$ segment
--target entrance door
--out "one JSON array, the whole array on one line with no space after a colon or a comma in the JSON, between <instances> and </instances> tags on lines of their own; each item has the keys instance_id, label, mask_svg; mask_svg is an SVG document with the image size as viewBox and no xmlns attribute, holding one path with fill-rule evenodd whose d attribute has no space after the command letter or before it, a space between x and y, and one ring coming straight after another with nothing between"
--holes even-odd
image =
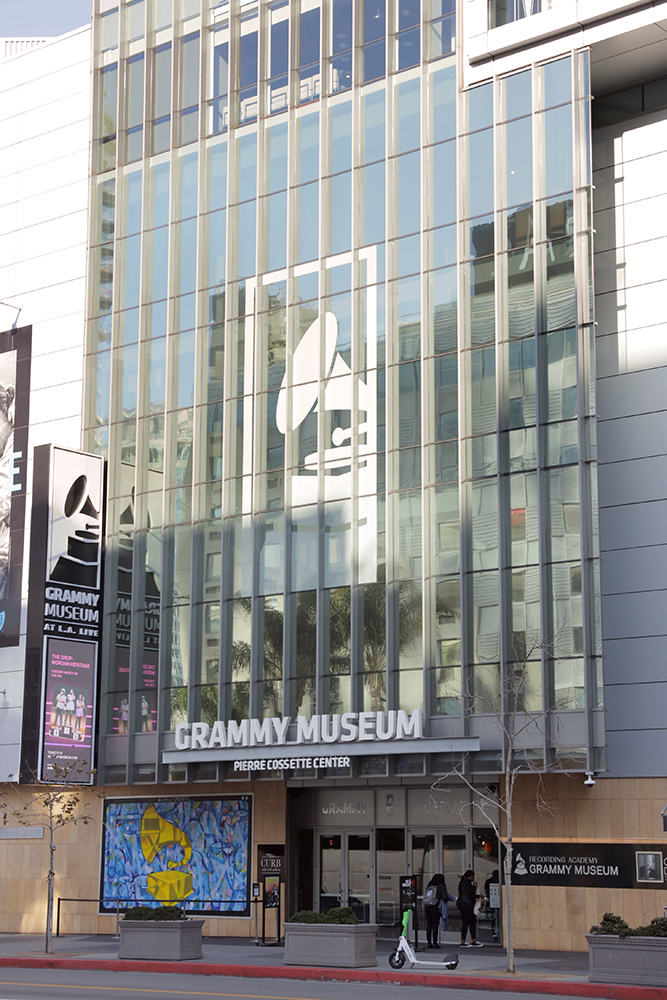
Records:
<instances>
[{"instance_id":1,"label":"entrance door","mask_svg":"<svg viewBox=\"0 0 667 1000\"><path fill-rule=\"evenodd\" d=\"M375 906L374 891L374 860L371 850L371 832L319 834L319 910L324 913L334 907L349 906L362 923L373 923Z\"/></svg>"}]
</instances>

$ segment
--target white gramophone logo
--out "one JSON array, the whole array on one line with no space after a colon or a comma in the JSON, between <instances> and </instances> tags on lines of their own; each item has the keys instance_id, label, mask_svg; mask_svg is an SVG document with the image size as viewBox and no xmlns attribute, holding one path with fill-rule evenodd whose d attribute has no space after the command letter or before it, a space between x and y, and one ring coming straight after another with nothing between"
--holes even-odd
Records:
<instances>
[{"instance_id":1,"label":"white gramophone logo","mask_svg":"<svg viewBox=\"0 0 667 1000\"><path fill-rule=\"evenodd\" d=\"M102 481L103 462L100 457L58 448L54 448L50 510L50 534L48 580L76 587L100 588Z\"/></svg>"},{"instance_id":2,"label":"white gramophone logo","mask_svg":"<svg viewBox=\"0 0 667 1000\"><path fill-rule=\"evenodd\" d=\"M357 554L357 578L359 583L375 582L377 574L377 292L374 286L366 289L366 370L363 377L354 374L337 347L339 322L333 312L326 312L315 319L293 352L291 370L283 378L277 402L276 426L283 435L289 430L296 431L312 412L317 416L317 442L315 450L306 456L302 467L291 471L291 502L293 506L326 503L325 530L336 534L343 551L341 558L351 565L353 546L352 522L356 520L358 527ZM374 247L367 250L369 280L374 281ZM353 516L352 496L357 496L357 516ZM334 257L326 266L347 262Z\"/></svg>"}]
</instances>

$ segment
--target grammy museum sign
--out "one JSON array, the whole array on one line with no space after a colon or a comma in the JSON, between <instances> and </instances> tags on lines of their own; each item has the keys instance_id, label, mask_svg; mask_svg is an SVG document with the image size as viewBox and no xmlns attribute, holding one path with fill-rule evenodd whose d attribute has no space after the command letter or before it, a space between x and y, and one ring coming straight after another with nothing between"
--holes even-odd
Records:
<instances>
[{"instance_id":1,"label":"grammy museum sign","mask_svg":"<svg viewBox=\"0 0 667 1000\"><path fill-rule=\"evenodd\" d=\"M315 715L310 718L303 716L278 718L217 721L211 725L203 722L183 723L177 726L173 737L167 734L162 758L164 763L178 763L202 760L234 760L236 770L264 770L258 761L280 760L283 769L349 765L349 757L380 753L417 752L465 752L479 750L479 738L424 739L422 711L417 709L410 713L404 710ZM313 764L313 756L323 754L345 754L345 764L335 757Z\"/></svg>"}]
</instances>

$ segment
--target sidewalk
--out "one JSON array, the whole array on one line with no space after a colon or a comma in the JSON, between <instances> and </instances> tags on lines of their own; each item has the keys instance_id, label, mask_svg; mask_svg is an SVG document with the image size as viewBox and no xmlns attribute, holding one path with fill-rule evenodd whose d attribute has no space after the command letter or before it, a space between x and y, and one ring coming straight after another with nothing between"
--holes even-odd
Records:
<instances>
[{"instance_id":1,"label":"sidewalk","mask_svg":"<svg viewBox=\"0 0 667 1000\"><path fill-rule=\"evenodd\" d=\"M42 935L0 934L0 967L95 969L109 971L182 973L250 978L298 979L447 986L451 988L496 990L506 992L606 998L613 997L617 1000L667 1000L667 990L653 987L607 986L588 983L588 953L521 951L516 953L517 974L512 976L505 973L505 952L498 947L490 945L480 949L459 949L447 943L438 951L426 951L418 955L425 960L440 961L448 951L458 954L460 963L456 972L440 971L432 966L405 968L398 972L390 970L387 958L393 949L392 941L378 941L378 968L353 970L291 967L283 965L284 946L256 946L253 940L230 938L204 938L202 960L184 962L122 961L117 959L118 943L116 937L72 934L53 939L55 956L44 955L44 939Z\"/></svg>"}]
</instances>

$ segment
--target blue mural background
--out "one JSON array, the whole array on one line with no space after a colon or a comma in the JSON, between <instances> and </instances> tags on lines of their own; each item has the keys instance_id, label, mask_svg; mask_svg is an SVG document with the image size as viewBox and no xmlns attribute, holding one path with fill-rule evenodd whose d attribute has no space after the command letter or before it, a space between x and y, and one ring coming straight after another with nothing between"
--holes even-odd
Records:
<instances>
[{"instance_id":1,"label":"blue mural background","mask_svg":"<svg viewBox=\"0 0 667 1000\"><path fill-rule=\"evenodd\" d=\"M170 861L174 870L188 873L192 878L192 891L186 894L187 909L232 915L242 914L248 910L248 869L250 834L250 798L242 797L216 800L136 801L106 801L103 841L101 887L101 910L115 913L117 900L123 908L134 905L163 905L148 890L148 876L168 870ZM159 818L183 833L193 850L187 862L182 844L169 843L162 847L151 861L147 861L145 845L142 841L142 821L146 810L153 808Z\"/></svg>"}]
</instances>

